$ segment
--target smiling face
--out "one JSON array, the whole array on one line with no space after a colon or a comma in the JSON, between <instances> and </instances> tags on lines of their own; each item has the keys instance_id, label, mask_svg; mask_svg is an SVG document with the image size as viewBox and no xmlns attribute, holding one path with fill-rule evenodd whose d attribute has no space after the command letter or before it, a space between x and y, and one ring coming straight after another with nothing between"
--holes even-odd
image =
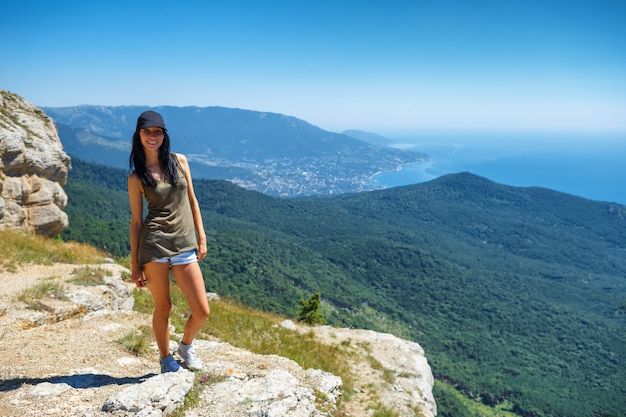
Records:
<instances>
[{"instance_id":1,"label":"smiling face","mask_svg":"<svg viewBox=\"0 0 626 417\"><path fill-rule=\"evenodd\" d=\"M157 150L162 145L164 138L164 132L162 128L156 127L149 127L151 128L141 129L140 134L141 142L145 150Z\"/></svg>"}]
</instances>

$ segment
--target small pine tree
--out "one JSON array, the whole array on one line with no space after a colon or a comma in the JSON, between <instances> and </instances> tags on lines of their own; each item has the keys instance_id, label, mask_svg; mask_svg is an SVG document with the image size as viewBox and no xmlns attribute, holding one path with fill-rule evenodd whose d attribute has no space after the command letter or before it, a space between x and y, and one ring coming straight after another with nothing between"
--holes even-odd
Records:
<instances>
[{"instance_id":1,"label":"small pine tree","mask_svg":"<svg viewBox=\"0 0 626 417\"><path fill-rule=\"evenodd\" d=\"M298 320L305 323L309 325L321 325L327 323L321 310L321 295L319 292L315 292L308 300L300 300L300 308L298 314Z\"/></svg>"}]
</instances>

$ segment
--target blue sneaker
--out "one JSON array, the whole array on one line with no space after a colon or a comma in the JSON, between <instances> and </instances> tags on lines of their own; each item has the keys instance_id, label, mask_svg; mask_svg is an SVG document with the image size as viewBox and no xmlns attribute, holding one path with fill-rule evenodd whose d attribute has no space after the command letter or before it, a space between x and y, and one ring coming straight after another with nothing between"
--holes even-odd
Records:
<instances>
[{"instance_id":1,"label":"blue sneaker","mask_svg":"<svg viewBox=\"0 0 626 417\"><path fill-rule=\"evenodd\" d=\"M161 372L162 373L172 372L176 372L180 369L180 365L178 363L171 354L170 355L160 360Z\"/></svg>"}]
</instances>

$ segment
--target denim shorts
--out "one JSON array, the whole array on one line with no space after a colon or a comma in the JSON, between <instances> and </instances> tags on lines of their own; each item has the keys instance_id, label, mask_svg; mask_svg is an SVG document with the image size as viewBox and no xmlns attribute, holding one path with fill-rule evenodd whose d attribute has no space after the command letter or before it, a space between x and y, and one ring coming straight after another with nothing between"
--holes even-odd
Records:
<instances>
[{"instance_id":1,"label":"denim shorts","mask_svg":"<svg viewBox=\"0 0 626 417\"><path fill-rule=\"evenodd\" d=\"M186 252L170 257L166 257L155 260L154 262L169 263L171 266L189 264L198 261L195 249Z\"/></svg>"}]
</instances>

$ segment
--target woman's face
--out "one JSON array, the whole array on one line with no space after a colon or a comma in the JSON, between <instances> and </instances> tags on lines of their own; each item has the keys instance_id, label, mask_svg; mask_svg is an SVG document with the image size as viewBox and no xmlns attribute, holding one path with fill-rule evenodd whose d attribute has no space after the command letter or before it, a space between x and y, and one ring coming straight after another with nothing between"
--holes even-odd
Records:
<instances>
[{"instance_id":1,"label":"woman's face","mask_svg":"<svg viewBox=\"0 0 626 417\"><path fill-rule=\"evenodd\" d=\"M164 138L164 132L162 128L156 127L149 127L151 128L141 129L140 134L141 142L145 150L157 150L162 145Z\"/></svg>"}]
</instances>

